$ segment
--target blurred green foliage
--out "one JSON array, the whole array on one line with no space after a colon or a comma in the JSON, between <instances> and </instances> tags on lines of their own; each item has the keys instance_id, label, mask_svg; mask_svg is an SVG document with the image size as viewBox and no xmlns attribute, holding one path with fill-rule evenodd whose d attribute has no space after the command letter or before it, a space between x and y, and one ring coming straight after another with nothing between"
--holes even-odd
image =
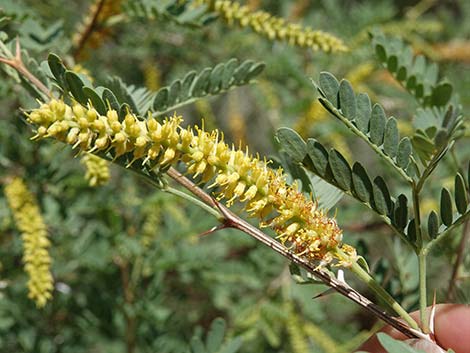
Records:
<instances>
[{"instance_id":1,"label":"blurred green foliage","mask_svg":"<svg viewBox=\"0 0 470 353\"><path fill-rule=\"evenodd\" d=\"M353 350L366 338L375 320L336 294L313 301L312 297L326 288L295 284L283 259L245 235L225 230L201 238L197 235L216 225L202 210L155 189L137 177L112 166L110 183L93 189L84 178L85 171L70 149L50 142L30 143L31 132L18 109L35 106L35 100L19 85L20 79L1 65L0 98L0 183L12 175L22 175L38 199L52 239L52 270L55 280L54 299L41 311L27 298L26 276L22 268L20 238L4 198L0 193L0 352L165 352L296 352L347 352ZM52 52L59 54L71 68L78 66L98 84L116 74L128 85L145 86L153 92L194 70L198 71L234 57L266 62L266 70L254 83L180 109L188 122L199 122L204 116L206 127L219 127L230 141L245 144L260 154L278 155L273 133L279 126L295 126L303 137L313 137L338 150L351 162L354 154L369 169L388 175L388 166L376 161L346 129L329 117L313 102L316 94L309 79L325 69L339 77L347 77L357 91L364 91L386 108L388 115L398 116L399 133L409 137L414 118L406 108L417 104L374 59L374 50L366 34L374 27L398 36L428 58L437 61L459 96L464 113L470 109L470 78L462 73L470 67L470 3L466 1L351 1L257 0L245 1L246 5L335 34L349 46L349 53L334 55L295 47L266 39L246 29L229 28L214 16L197 16L190 7L158 12L158 1L139 1L143 7L123 6L101 22L95 44L78 50L73 38L82 31L89 12L90 2L60 1L0 0L0 29L13 39L17 34L23 47L36 62L26 62L32 70ZM345 197L339 202L337 218L347 237L368 260L374 273L409 310L417 307L416 264L408 252L374 214ZM458 229L435 251L430 266L430 288L436 288L440 300L470 301L469 275L470 257L467 250L454 283L454 298L446 298L451 267L460 238ZM456 148L432 178L454 175L470 156L468 148ZM424 214L436 208L441 186L430 181L426 188L427 202L422 205ZM401 185L392 178L386 181L400 192ZM468 135L456 143L468 147Z\"/></svg>"}]
</instances>

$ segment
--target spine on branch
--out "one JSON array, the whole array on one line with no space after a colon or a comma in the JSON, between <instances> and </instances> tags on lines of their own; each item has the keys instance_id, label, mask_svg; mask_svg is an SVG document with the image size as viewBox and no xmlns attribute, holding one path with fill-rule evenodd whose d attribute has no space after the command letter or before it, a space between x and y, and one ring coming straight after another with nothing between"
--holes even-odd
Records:
<instances>
[{"instance_id":1,"label":"spine on branch","mask_svg":"<svg viewBox=\"0 0 470 353\"><path fill-rule=\"evenodd\" d=\"M188 173L204 182L212 181L211 187L219 200L225 199L229 207L236 201L243 203L245 211L252 216L259 218L261 227L271 227L277 234L277 238L296 253L311 261L317 261L323 265L329 264L335 259L343 266L350 266L356 259L355 249L348 245L342 243L342 232L334 218L329 218L322 210L318 209L316 202L309 199L299 191L296 184L288 185L283 171L270 169L268 161L255 157L244 151L229 146L223 140L223 134L216 130L208 132L198 126L182 128L182 117L175 116L160 122L150 115L147 120L142 120L129 111L121 121L116 111L109 109L105 115L101 115L91 106L86 107L76 104L70 106L61 101L53 100L28 114L28 120L37 126L37 134L34 138L52 137L85 151L108 153L113 159L126 154L132 163L148 164L153 168L163 168L180 161L184 163Z\"/></svg>"}]
</instances>

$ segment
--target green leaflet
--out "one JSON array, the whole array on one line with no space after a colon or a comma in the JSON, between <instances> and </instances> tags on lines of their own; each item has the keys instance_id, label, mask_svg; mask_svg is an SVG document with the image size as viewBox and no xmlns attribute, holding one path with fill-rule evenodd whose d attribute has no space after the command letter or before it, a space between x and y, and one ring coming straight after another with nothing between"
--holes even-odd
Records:
<instances>
[{"instance_id":1,"label":"green leaflet","mask_svg":"<svg viewBox=\"0 0 470 353\"><path fill-rule=\"evenodd\" d=\"M355 122L356 120L356 125L361 132L367 133L369 129L369 122L371 118L371 113L372 111L370 99L368 95L364 93L359 93L357 97L357 112Z\"/></svg>"},{"instance_id":2,"label":"green leaflet","mask_svg":"<svg viewBox=\"0 0 470 353\"><path fill-rule=\"evenodd\" d=\"M166 104L170 106L175 104L179 102L180 98L181 87L182 85L180 80L175 80L170 86Z\"/></svg>"},{"instance_id":3,"label":"green leaflet","mask_svg":"<svg viewBox=\"0 0 470 353\"><path fill-rule=\"evenodd\" d=\"M297 132L292 129L283 127L278 129L276 135L281 147L293 160L293 161L298 163L303 161L307 153L307 146L305 142Z\"/></svg>"},{"instance_id":4,"label":"green leaflet","mask_svg":"<svg viewBox=\"0 0 470 353\"><path fill-rule=\"evenodd\" d=\"M396 161L397 165L403 169L406 169L409 164L412 150L411 140L407 137L403 137L398 145L397 152Z\"/></svg>"},{"instance_id":5,"label":"green leaflet","mask_svg":"<svg viewBox=\"0 0 470 353\"><path fill-rule=\"evenodd\" d=\"M396 118L392 117L388 119L385 129L384 136L384 152L389 156L393 158L397 155L398 146L399 140L399 135Z\"/></svg>"},{"instance_id":6,"label":"green leaflet","mask_svg":"<svg viewBox=\"0 0 470 353\"><path fill-rule=\"evenodd\" d=\"M406 234L408 240L413 244L415 244L417 239L415 219L411 219L409 223L408 224Z\"/></svg>"},{"instance_id":7,"label":"green leaflet","mask_svg":"<svg viewBox=\"0 0 470 353\"><path fill-rule=\"evenodd\" d=\"M354 120L356 116L356 98L354 92L350 83L346 80L342 80L340 84L339 91L339 106L344 116L350 120Z\"/></svg>"},{"instance_id":8,"label":"green leaflet","mask_svg":"<svg viewBox=\"0 0 470 353\"><path fill-rule=\"evenodd\" d=\"M87 103L87 98L82 89L84 87L84 83L77 74L72 71L65 71L64 75L64 79L68 89L76 100L80 103L84 105Z\"/></svg>"},{"instance_id":9,"label":"green leaflet","mask_svg":"<svg viewBox=\"0 0 470 353\"><path fill-rule=\"evenodd\" d=\"M455 176L455 184L454 182L455 188L454 187L455 193L455 202L457 210L460 214L464 214L466 212L468 205L468 198L467 194L468 192L465 187L465 182L461 174L460 173Z\"/></svg>"},{"instance_id":10,"label":"green leaflet","mask_svg":"<svg viewBox=\"0 0 470 353\"><path fill-rule=\"evenodd\" d=\"M158 90L153 102L153 110L157 111L166 109L168 105L169 90L166 86Z\"/></svg>"},{"instance_id":11,"label":"green leaflet","mask_svg":"<svg viewBox=\"0 0 470 353\"><path fill-rule=\"evenodd\" d=\"M445 188L444 187L441 191L440 211L442 223L448 227L452 224L453 218L453 214L451 196L450 192Z\"/></svg>"},{"instance_id":12,"label":"green leaflet","mask_svg":"<svg viewBox=\"0 0 470 353\"><path fill-rule=\"evenodd\" d=\"M383 178L377 175L373 182L373 189L374 207L380 214L387 215L390 213L392 205L390 194L388 189Z\"/></svg>"},{"instance_id":13,"label":"green leaflet","mask_svg":"<svg viewBox=\"0 0 470 353\"><path fill-rule=\"evenodd\" d=\"M372 111L372 114L370 122L370 138L371 142L378 146L382 145L383 141L384 134L386 122L386 118L385 113L382 107L378 104L374 104Z\"/></svg>"},{"instance_id":14,"label":"green leaflet","mask_svg":"<svg viewBox=\"0 0 470 353\"><path fill-rule=\"evenodd\" d=\"M428 217L428 224L427 222L428 234L431 239L432 239L436 238L439 228L439 219L437 214L434 210L432 211L431 211Z\"/></svg>"},{"instance_id":15,"label":"green leaflet","mask_svg":"<svg viewBox=\"0 0 470 353\"><path fill-rule=\"evenodd\" d=\"M355 162L352 169L352 175L353 189L356 196L362 201L370 204L373 196L372 184L368 175L366 171L363 166L359 162Z\"/></svg>"},{"instance_id":16,"label":"green leaflet","mask_svg":"<svg viewBox=\"0 0 470 353\"><path fill-rule=\"evenodd\" d=\"M48 65L56 81L59 85L60 87L64 87L65 83L65 77L64 79L66 69L60 57L52 53L51 52L48 56Z\"/></svg>"},{"instance_id":17,"label":"green leaflet","mask_svg":"<svg viewBox=\"0 0 470 353\"><path fill-rule=\"evenodd\" d=\"M408 222L408 212L407 199L405 195L404 194L400 194L397 199L395 204L395 208L393 218L394 223L399 229L403 230L406 226Z\"/></svg>"},{"instance_id":18,"label":"green leaflet","mask_svg":"<svg viewBox=\"0 0 470 353\"><path fill-rule=\"evenodd\" d=\"M92 88L86 86L82 88L83 93L87 99L88 100L90 100L94 108L102 115L106 115L107 109L107 108L104 101L103 100Z\"/></svg>"},{"instance_id":19,"label":"green leaflet","mask_svg":"<svg viewBox=\"0 0 470 353\"><path fill-rule=\"evenodd\" d=\"M216 318L212 323L206 338L206 343L207 351L211 353L213 352L215 353L219 349L222 344L226 327L225 321L221 318Z\"/></svg>"},{"instance_id":20,"label":"green leaflet","mask_svg":"<svg viewBox=\"0 0 470 353\"><path fill-rule=\"evenodd\" d=\"M312 162L316 172L319 176L324 177L327 175L328 159L328 152L319 142L312 138L307 139L307 153L310 158Z\"/></svg>"},{"instance_id":21,"label":"green leaflet","mask_svg":"<svg viewBox=\"0 0 470 353\"><path fill-rule=\"evenodd\" d=\"M338 107L338 99L339 83L337 79L331 73L327 72L320 72L319 82L321 90L324 94L324 97L333 104L334 107Z\"/></svg>"},{"instance_id":22,"label":"green leaflet","mask_svg":"<svg viewBox=\"0 0 470 353\"><path fill-rule=\"evenodd\" d=\"M344 157L335 149L331 149L329 153L329 157L328 159L330 167L337 185L342 189L346 191L351 190L352 182L351 169L348 163Z\"/></svg>"}]
</instances>

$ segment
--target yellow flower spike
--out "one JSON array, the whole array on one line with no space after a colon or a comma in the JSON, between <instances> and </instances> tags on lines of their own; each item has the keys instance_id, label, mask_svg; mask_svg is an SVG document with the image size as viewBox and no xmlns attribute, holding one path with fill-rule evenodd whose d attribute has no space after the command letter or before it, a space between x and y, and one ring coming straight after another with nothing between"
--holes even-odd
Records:
<instances>
[{"instance_id":1,"label":"yellow flower spike","mask_svg":"<svg viewBox=\"0 0 470 353\"><path fill-rule=\"evenodd\" d=\"M51 259L48 252L51 243L47 237L47 229L34 196L30 193L22 179L18 178L14 178L5 188L4 190L9 206L12 211L15 222L22 234L23 246L23 256L24 268L28 275L28 297L36 302L37 307L43 307L52 296L53 286L53 279L50 270Z\"/></svg>"},{"instance_id":2,"label":"yellow flower spike","mask_svg":"<svg viewBox=\"0 0 470 353\"><path fill-rule=\"evenodd\" d=\"M130 110L121 124L115 111L110 110L104 115L97 114L89 128L90 121L83 117L94 116L95 112L92 107L70 107L59 101L52 104L52 101L41 106L27 115L29 121L37 126L38 133L35 137L44 137L40 129L52 127L60 121L60 131L55 132L54 137L85 150L106 150L110 157L115 159L126 153L131 154L129 165L137 161L143 164L152 161L153 166L167 166L181 160L186 166L188 173L204 182L212 182L209 188L213 188L218 201L225 199L228 206L237 200L244 203L244 209L250 216L260 218L260 226L271 226L287 248L311 261L327 264L335 259L340 266L349 266L355 259L355 249L342 245L342 234L334 218L330 218L317 208L317 204L300 192L297 184L287 185L287 178L282 169L274 170L269 168L270 161L250 155L248 149L244 151L230 146L223 142L223 135L216 130L207 133L203 127L181 128L182 118L176 115L160 123L150 115L148 120L140 120ZM265 221L267 215L271 215L271 220ZM339 249L343 249L341 258Z\"/></svg>"},{"instance_id":3,"label":"yellow flower spike","mask_svg":"<svg viewBox=\"0 0 470 353\"><path fill-rule=\"evenodd\" d=\"M89 185L93 187L98 186L104 185L108 182L110 178L109 163L105 160L101 158L90 153L86 153L82 158L81 162L85 165L86 169L85 179L88 181Z\"/></svg>"},{"instance_id":4,"label":"yellow flower spike","mask_svg":"<svg viewBox=\"0 0 470 353\"><path fill-rule=\"evenodd\" d=\"M288 23L285 19L273 16L265 11L258 11L252 12L248 6L242 6L239 2L224 0L198 0L199 2L210 6L213 11L217 12L224 21L230 26L237 24L241 27L251 27L255 32L265 36L271 40L278 40L285 41L291 45L295 45L301 47L309 47L313 50L322 50L328 52L340 52L348 50L341 40L330 34L294 23Z\"/></svg>"}]
</instances>

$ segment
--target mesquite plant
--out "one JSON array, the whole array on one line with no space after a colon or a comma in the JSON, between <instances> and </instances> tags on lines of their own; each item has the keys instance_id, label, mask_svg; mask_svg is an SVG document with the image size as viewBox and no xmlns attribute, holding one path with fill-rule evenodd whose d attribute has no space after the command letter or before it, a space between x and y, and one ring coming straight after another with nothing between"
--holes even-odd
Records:
<instances>
[{"instance_id":1,"label":"mesquite plant","mask_svg":"<svg viewBox=\"0 0 470 353\"><path fill-rule=\"evenodd\" d=\"M464 119L450 83L440 77L437 66L414 54L411 48L398 39L392 39L379 32L370 32L371 43L378 60L416 101L419 126L408 136L400 137L397 118L387 116L386 110L380 103L372 103L367 93L358 93L348 80L339 80L327 71L312 79L311 98L316 96L320 104L386 164L394 175L377 175L372 179L370 170L359 161L350 162L340 151L326 146L312 136L304 138L292 128L280 127L275 136L285 160L278 163L242 147L227 143L221 129L207 129L203 120L200 124L187 123L179 113L180 109L206 97L219 95L256 82L266 68L263 62L232 59L198 71L191 71L154 92L142 87L128 86L115 77L99 85L82 69L70 64L85 54L88 37L99 34L98 25L120 12L117 8L103 7L105 3L96 2L77 35L73 49L73 60L49 53L46 61L39 64L21 49L21 41L1 32L0 59L5 73L12 80L17 79L36 98L37 106L23 108L23 118L32 130L31 141L56 140L70 147L87 168L85 177L93 187L106 184L110 177L109 162L140 176L158 190L169 193L199 207L219 222L205 234L232 227L249 235L291 261L291 271L296 279L305 283L322 282L410 337L419 339L438 349L432 334L427 310L430 291L426 283L430 251L470 218L469 195L470 163L459 165L453 179L452 192L445 186L441 188L438 208L423 215L422 198L427 180L448 155L455 155L455 143L465 136ZM420 325L411 317L407 310L374 276L359 249L352 245L336 218L323 208L312 174L340 191L375 213L418 258ZM334 36L292 24L261 11L252 13L248 7L229 1L164 2L165 4L132 1L124 5L127 20L158 17L182 25L203 26L218 17L230 25L249 26L256 32L272 40L286 41L293 45L331 52L348 50L346 45ZM18 228L23 235L25 269L29 277L29 296L41 308L52 298L53 280L46 227L33 197L22 180L13 172L5 181L5 194ZM354 273L359 280L365 283L378 301L376 305L345 282L342 271ZM194 352L212 351L209 336L207 346L196 340L190 344ZM214 321L213 326L219 340L224 331L224 321ZM400 344L381 336L386 349L396 349ZM236 340L226 347L227 352L238 349L242 341ZM390 178L396 178L400 193L388 186ZM128 350L132 351L135 337L128 340ZM256 219L255 226L244 219Z\"/></svg>"}]
</instances>

